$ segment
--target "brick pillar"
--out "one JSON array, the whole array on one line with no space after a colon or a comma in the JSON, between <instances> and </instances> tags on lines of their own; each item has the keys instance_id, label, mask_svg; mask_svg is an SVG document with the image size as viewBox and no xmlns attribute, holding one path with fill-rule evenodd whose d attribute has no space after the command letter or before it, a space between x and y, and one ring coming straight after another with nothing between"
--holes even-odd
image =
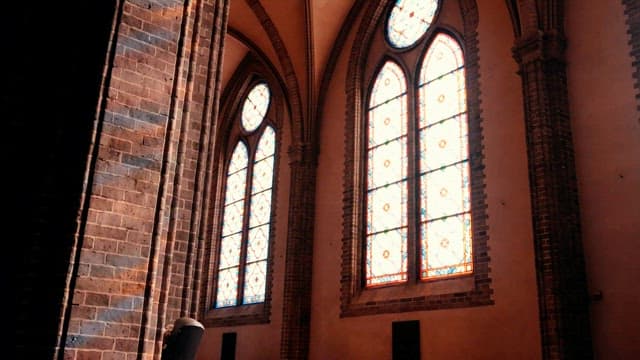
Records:
<instances>
[{"instance_id":1,"label":"brick pillar","mask_svg":"<svg viewBox=\"0 0 640 360\"><path fill-rule=\"evenodd\" d=\"M124 0L118 7L114 29L113 50L108 58L104 101L100 104L93 152L89 157L88 185L78 222L79 229L69 272L68 301L58 342L60 355L67 359L142 359L159 358L163 327L187 311L192 299L183 296L193 279L184 273L188 263L193 261L191 242L196 238L197 221L193 221L203 174L198 169L198 159L206 156L207 132L212 122L210 111L215 111L217 92L209 93L207 85L219 83L219 61L228 10L228 1L200 0Z\"/></svg>"},{"instance_id":2,"label":"brick pillar","mask_svg":"<svg viewBox=\"0 0 640 360\"><path fill-rule=\"evenodd\" d=\"M569 113L566 77L566 65L564 59L565 39L559 32L549 31L532 33L517 40L513 50L514 56L519 65L519 73L522 78L533 225L543 355L543 359L592 359L592 352L588 305L588 296L581 237L576 175Z\"/></svg>"},{"instance_id":3,"label":"brick pillar","mask_svg":"<svg viewBox=\"0 0 640 360\"><path fill-rule=\"evenodd\" d=\"M626 22L628 26L629 42L631 49L630 55L632 56L634 69L633 76L635 80L634 88L636 89L637 108L640 110L640 3L636 0L622 0L627 18Z\"/></svg>"},{"instance_id":4,"label":"brick pillar","mask_svg":"<svg viewBox=\"0 0 640 360\"><path fill-rule=\"evenodd\" d=\"M291 176L289 219L285 271L282 333L280 355L282 359L304 359L308 358L310 326L313 232L315 204L316 164L316 151L309 143L291 145L289 149Z\"/></svg>"}]
</instances>

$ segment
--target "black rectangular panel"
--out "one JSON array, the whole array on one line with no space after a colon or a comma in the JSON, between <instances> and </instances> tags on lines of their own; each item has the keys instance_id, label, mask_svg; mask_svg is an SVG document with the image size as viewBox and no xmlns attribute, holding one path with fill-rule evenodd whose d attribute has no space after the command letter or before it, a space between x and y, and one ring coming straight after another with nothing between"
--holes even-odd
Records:
<instances>
[{"instance_id":1,"label":"black rectangular panel","mask_svg":"<svg viewBox=\"0 0 640 360\"><path fill-rule=\"evenodd\" d=\"M420 360L420 326L418 320L413 320L409 321L392 322L392 360Z\"/></svg>"},{"instance_id":2,"label":"black rectangular panel","mask_svg":"<svg viewBox=\"0 0 640 360\"><path fill-rule=\"evenodd\" d=\"M223 333L222 339L221 354L220 360L235 360L236 344L236 339L237 335L234 331L233 333Z\"/></svg>"}]
</instances>

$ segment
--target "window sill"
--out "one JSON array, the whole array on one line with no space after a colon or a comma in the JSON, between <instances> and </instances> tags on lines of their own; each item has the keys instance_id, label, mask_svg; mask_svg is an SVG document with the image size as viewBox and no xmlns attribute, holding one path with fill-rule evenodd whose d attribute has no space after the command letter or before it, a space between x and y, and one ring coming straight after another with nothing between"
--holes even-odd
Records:
<instances>
[{"instance_id":1,"label":"window sill","mask_svg":"<svg viewBox=\"0 0 640 360\"><path fill-rule=\"evenodd\" d=\"M270 317L269 307L264 303L254 304L230 307L211 309L206 313L203 323L206 327L213 327L234 326L269 323Z\"/></svg>"},{"instance_id":2,"label":"window sill","mask_svg":"<svg viewBox=\"0 0 640 360\"><path fill-rule=\"evenodd\" d=\"M476 287L476 278L472 275L465 275L459 277L422 282L415 284L402 284L376 288L365 288L354 294L348 304L344 304L341 313L341 317L359 316L376 314L428 310L489 305L493 304L490 294L485 287L479 292Z\"/></svg>"}]
</instances>

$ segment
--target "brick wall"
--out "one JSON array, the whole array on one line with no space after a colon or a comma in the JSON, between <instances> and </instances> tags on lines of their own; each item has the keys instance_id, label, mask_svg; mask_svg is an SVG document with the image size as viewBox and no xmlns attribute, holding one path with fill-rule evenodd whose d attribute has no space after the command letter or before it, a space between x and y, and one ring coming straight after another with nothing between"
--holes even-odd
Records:
<instances>
[{"instance_id":1,"label":"brick wall","mask_svg":"<svg viewBox=\"0 0 640 360\"><path fill-rule=\"evenodd\" d=\"M635 80L636 98L638 102L638 108L640 111L640 2L633 0L622 0L625 10L625 15L627 16L627 20L629 39L629 44L631 48L631 52L630 54L633 60L634 71L633 76Z\"/></svg>"}]
</instances>

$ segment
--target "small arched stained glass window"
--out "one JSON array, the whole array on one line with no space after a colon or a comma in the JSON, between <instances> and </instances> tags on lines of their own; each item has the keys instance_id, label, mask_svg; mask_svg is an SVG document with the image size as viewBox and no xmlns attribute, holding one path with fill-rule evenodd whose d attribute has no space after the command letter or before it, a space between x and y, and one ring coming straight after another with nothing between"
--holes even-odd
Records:
<instances>
[{"instance_id":1,"label":"small arched stained glass window","mask_svg":"<svg viewBox=\"0 0 640 360\"><path fill-rule=\"evenodd\" d=\"M276 151L276 130L265 118L269 104L269 89L266 84L262 83L252 88L244 102L239 122L233 124L232 133L239 138L228 161L227 173L224 191L224 207L222 213L220 237L218 252L217 278L214 307L219 308L262 303L266 300L269 251L271 239L272 206Z\"/></svg>"},{"instance_id":2,"label":"small arched stained glass window","mask_svg":"<svg viewBox=\"0 0 640 360\"><path fill-rule=\"evenodd\" d=\"M267 85L262 83L253 87L244 102L241 115L241 124L245 131L253 131L259 127L263 120L267 112L270 101L270 91Z\"/></svg>"},{"instance_id":3,"label":"small arched stained glass window","mask_svg":"<svg viewBox=\"0 0 640 360\"><path fill-rule=\"evenodd\" d=\"M388 40L393 47L400 49L409 47L416 43L427 31L431 25L438 7L438 0L397 0L390 13L387 23L387 36Z\"/></svg>"}]
</instances>

